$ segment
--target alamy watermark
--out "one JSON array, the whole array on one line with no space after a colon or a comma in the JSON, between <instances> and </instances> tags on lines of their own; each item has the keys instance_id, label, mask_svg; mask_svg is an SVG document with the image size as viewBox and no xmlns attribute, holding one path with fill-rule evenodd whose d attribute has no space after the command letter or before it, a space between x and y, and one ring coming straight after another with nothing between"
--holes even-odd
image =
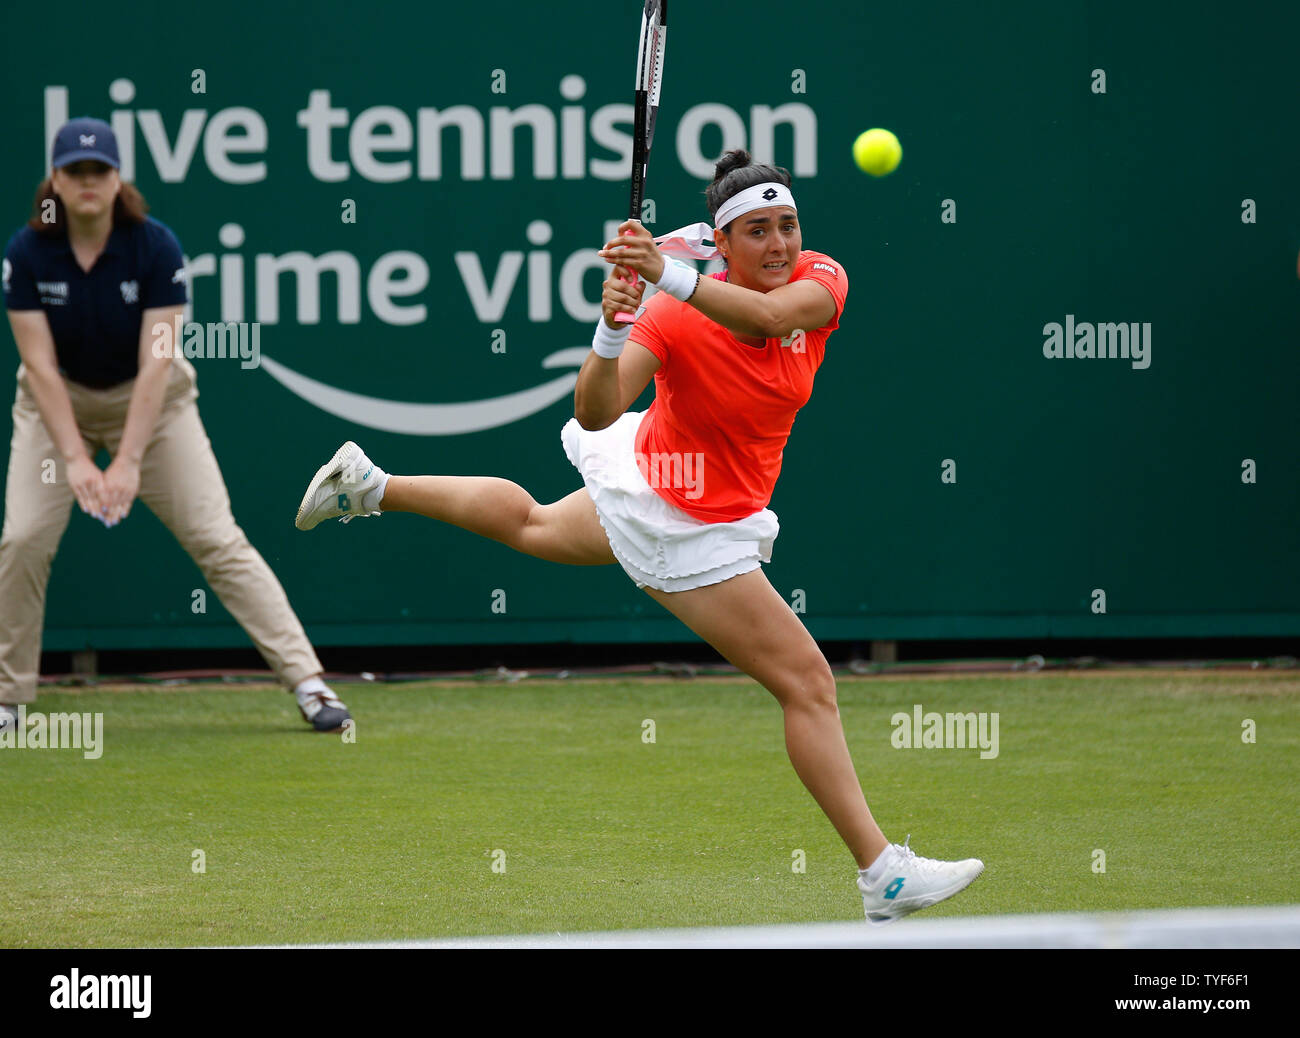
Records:
<instances>
[{"instance_id":1,"label":"alamy watermark","mask_svg":"<svg viewBox=\"0 0 1300 1038\"><path fill-rule=\"evenodd\" d=\"M704 494L704 457L702 452L673 452L645 453L638 451L635 455L636 464L647 484L653 489L670 489L683 490L685 499L696 500Z\"/></svg>"},{"instance_id":2,"label":"alamy watermark","mask_svg":"<svg viewBox=\"0 0 1300 1038\"><path fill-rule=\"evenodd\" d=\"M54 1009L131 1009L133 1018L144 1019L151 1016L151 975L83 975L75 967L67 974L57 974L50 979L50 1007Z\"/></svg>"},{"instance_id":3,"label":"alamy watermark","mask_svg":"<svg viewBox=\"0 0 1300 1038\"><path fill-rule=\"evenodd\" d=\"M160 359L183 356L187 359L239 359L242 370L256 368L260 365L260 322L184 322L179 315L173 323L159 322L151 327L153 356Z\"/></svg>"},{"instance_id":4,"label":"alamy watermark","mask_svg":"<svg viewBox=\"0 0 1300 1038\"><path fill-rule=\"evenodd\" d=\"M980 759L995 759L999 752L999 714L983 712L948 713L924 712L921 704L915 704L911 713L900 711L891 716L891 744L897 749L947 749L980 748Z\"/></svg>"},{"instance_id":5,"label":"alamy watermark","mask_svg":"<svg viewBox=\"0 0 1300 1038\"><path fill-rule=\"evenodd\" d=\"M26 706L20 704L16 710L16 721L0 729L0 749L81 749L85 759L97 759L103 754L103 713L54 713L28 712Z\"/></svg>"},{"instance_id":6,"label":"alamy watermark","mask_svg":"<svg viewBox=\"0 0 1300 1038\"><path fill-rule=\"evenodd\" d=\"M1151 363L1151 323L1076 322L1073 314L1067 314L1064 324L1052 321L1043 326L1043 356L1050 359L1130 359L1133 369L1148 369Z\"/></svg>"}]
</instances>

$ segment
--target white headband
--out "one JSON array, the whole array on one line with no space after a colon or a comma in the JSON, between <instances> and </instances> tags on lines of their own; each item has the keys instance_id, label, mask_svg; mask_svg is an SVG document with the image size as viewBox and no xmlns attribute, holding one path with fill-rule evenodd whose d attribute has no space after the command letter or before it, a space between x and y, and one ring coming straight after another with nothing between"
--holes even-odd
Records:
<instances>
[{"instance_id":1,"label":"white headband","mask_svg":"<svg viewBox=\"0 0 1300 1038\"><path fill-rule=\"evenodd\" d=\"M771 182L756 185L733 196L717 211L714 223L719 229L738 217L759 209L784 205L797 210L790 190L783 184ZM675 230L654 239L662 252L686 258L709 260L720 256L720 250L714 245L703 244L714 239L713 226L707 223L699 222Z\"/></svg>"},{"instance_id":2,"label":"white headband","mask_svg":"<svg viewBox=\"0 0 1300 1038\"><path fill-rule=\"evenodd\" d=\"M736 218L758 209L782 205L797 209L791 192L785 185L775 182L766 182L746 189L728 199L718 210L714 218L714 227L723 228Z\"/></svg>"}]
</instances>

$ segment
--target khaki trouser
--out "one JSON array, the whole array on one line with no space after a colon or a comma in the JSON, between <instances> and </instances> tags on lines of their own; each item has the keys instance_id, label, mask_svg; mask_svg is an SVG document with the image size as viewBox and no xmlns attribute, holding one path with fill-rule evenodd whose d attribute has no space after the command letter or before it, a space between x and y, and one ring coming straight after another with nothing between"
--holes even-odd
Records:
<instances>
[{"instance_id":1,"label":"khaki trouser","mask_svg":"<svg viewBox=\"0 0 1300 1038\"><path fill-rule=\"evenodd\" d=\"M186 359L175 360L162 409L141 464L139 498L167 527L197 564L212 590L246 632L281 682L290 687L323 669L277 578L234 520L229 495L198 413L195 369ZM29 703L35 700L46 594L51 564L76 499L67 483L64 463L48 432L29 387L25 369L19 365L0 552L0 703ZM117 455L134 381L100 391L64 381L88 453L104 448ZM52 459L57 477L50 483L41 477Z\"/></svg>"}]
</instances>

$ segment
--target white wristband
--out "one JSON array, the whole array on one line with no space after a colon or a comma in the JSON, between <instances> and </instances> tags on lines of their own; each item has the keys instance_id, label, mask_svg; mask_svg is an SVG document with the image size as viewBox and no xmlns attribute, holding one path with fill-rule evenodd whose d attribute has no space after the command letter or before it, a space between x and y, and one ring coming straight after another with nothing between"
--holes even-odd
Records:
<instances>
[{"instance_id":1,"label":"white wristband","mask_svg":"<svg viewBox=\"0 0 1300 1038\"><path fill-rule=\"evenodd\" d=\"M665 259L663 272L656 286L674 298L684 302L689 299L696 289L700 278L699 272L691 266L675 259Z\"/></svg>"},{"instance_id":2,"label":"white wristband","mask_svg":"<svg viewBox=\"0 0 1300 1038\"><path fill-rule=\"evenodd\" d=\"M630 323L622 325L619 329L610 329L603 318L598 321L592 344L593 351L599 356L606 359L615 359L621 355L627 338L633 325Z\"/></svg>"}]
</instances>

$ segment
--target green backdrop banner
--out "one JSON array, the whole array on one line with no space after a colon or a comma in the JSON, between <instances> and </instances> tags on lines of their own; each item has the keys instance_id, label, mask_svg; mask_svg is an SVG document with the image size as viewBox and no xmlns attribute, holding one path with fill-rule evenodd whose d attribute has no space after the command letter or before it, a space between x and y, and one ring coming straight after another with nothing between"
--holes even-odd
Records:
<instances>
[{"instance_id":1,"label":"green backdrop banner","mask_svg":"<svg viewBox=\"0 0 1300 1038\"><path fill-rule=\"evenodd\" d=\"M1297 346L1300 341L1300 137L1294 131L1296 8L1113 2L879 5L753 1L739 17L684 3L675 9L644 219L656 233L707 217L701 192L722 149L741 145L792 170L806 247L832 255L850 275L850 298L809 403L797 420L772 506L783 522L769 576L820 638L1274 635L1300 632ZM401 514L298 533L292 521L305 482L342 440L354 438L389 472L504 475L551 501L581 486L558 441L597 310L603 265L593 253L626 208L637 4L457 5L254 4L239 0L219 6L94 7L56 31L37 6L5 11L1 76L9 112L0 198L9 231L24 221L55 127L68 115L109 117L123 146L124 169L186 249L195 321L244 325L243 353L197 357L201 409L242 526L275 569L317 644L663 640L685 633L616 568L570 569L527 558L458 530ZM110 532L77 512L56 560L48 602L46 648L247 645L206 585L163 527L142 506ZM899 171L875 181L852 164L853 139L872 125L893 129L905 148Z\"/></svg>"}]
</instances>

